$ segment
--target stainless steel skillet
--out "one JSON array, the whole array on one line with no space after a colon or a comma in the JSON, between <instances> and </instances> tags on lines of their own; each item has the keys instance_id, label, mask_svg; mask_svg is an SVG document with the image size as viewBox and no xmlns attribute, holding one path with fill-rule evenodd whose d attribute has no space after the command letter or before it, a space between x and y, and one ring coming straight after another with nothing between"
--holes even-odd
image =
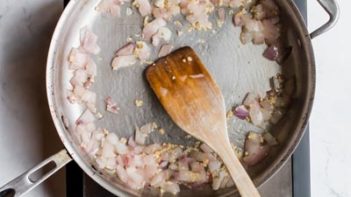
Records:
<instances>
[{"instance_id":1,"label":"stainless steel skillet","mask_svg":"<svg viewBox=\"0 0 351 197\"><path fill-rule=\"evenodd\" d=\"M9 183L0 189L0 195L13 192L18 197L39 184L67 163L73 158L85 172L106 189L119 196L142 195L125 187L121 182L116 182L96 171L87 157L79 148L72 137L70 131L76 119L81 113L83 109L68 103L66 99L71 73L68 69L67 60L68 53L71 47L77 46L79 29L87 24L100 38L99 44L105 53L95 59L99 66L98 76L94 88L102 97L97 100L102 100L105 96L110 95L126 105L121 108L124 116L119 118L106 116L100 124L115 132L120 136L130 136L133 132L134 123L143 124L157 119L170 134L162 138L155 136L151 137L153 141L169 141L182 144L193 143L183 138L184 134L172 124L150 93L142 76L143 66L136 67L116 73L111 72L109 64L114 51L122 45L131 32L138 28L141 22L137 17L127 20L117 20L102 18L98 13L94 12L94 7L97 1L76 0L71 1L62 15L54 34L49 52L47 68L47 90L50 108L55 125L68 153L64 150L44 161L40 164ZM239 31L234 29L228 24L221 30L215 33L196 34L176 41L179 45L190 44L199 54L220 85L228 107L241 102L245 94L250 91L263 92L269 87L268 79L276 73L281 72L296 79L296 90L294 94L293 102L287 114L273 130L273 133L281 143L264 161L250 170L251 177L258 186L267 180L278 170L292 153L300 139L309 116L314 96L315 68L311 39L324 32L335 23L338 15L338 9L336 3L331 0L319 0L330 16L330 20L319 29L309 34L294 4L288 0L277 1L283 14L283 20L287 29L284 35L285 39L294 49L283 67L263 59L261 55L264 48L251 45L240 45L238 41ZM233 195L232 189L219 190L215 192L208 189L194 191L184 190L179 194L183 196L228 196ZM231 137L233 141L240 145L249 125L238 121L232 123ZM38 180L29 180L30 175L50 162L54 162L57 166ZM133 99L143 99L146 104L143 109L136 109L133 105ZM197 41L199 37L208 39L206 46ZM100 108L104 105L100 102Z\"/></svg>"}]
</instances>

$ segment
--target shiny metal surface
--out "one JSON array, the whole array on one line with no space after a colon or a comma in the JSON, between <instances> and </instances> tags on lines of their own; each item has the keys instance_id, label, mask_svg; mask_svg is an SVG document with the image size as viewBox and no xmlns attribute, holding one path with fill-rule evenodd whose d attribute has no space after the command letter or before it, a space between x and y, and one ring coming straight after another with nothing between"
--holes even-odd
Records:
<instances>
[{"instance_id":1,"label":"shiny metal surface","mask_svg":"<svg viewBox=\"0 0 351 197\"><path fill-rule=\"evenodd\" d=\"M139 31L142 21L136 13L128 18L124 16L120 19L104 17L94 11L95 2L89 1L72 1L69 5L60 21L54 36L49 55L48 70L48 85L50 106L54 113L55 123L68 150L81 167L95 180L108 190L117 195L139 194L127 188L122 183L111 181L111 177L104 177L91 168L89 160L76 146L69 131L82 111L78 106L72 105L66 100L67 90L70 89L69 79L73 74L68 70L67 57L71 48L78 46L79 30L86 25L96 33L100 39L98 42L103 52L96 58L99 68L94 89L98 93L100 102L97 107L103 112L103 99L108 96L112 96L121 106L121 116L114 116L107 114L98 124L105 127L123 137L127 137L133 134L135 125L141 125L154 120L165 129L168 135L161 137L156 135L151 137L152 142L166 141L185 144L192 143L184 138L185 134L172 123L148 88L143 76L145 66L141 65L115 72L111 72L110 62L113 56L114 51L126 43L127 38ZM289 45L293 46L293 52L283 69L275 63L266 60L261 56L265 46L241 45L239 39L239 29L234 29L229 18L225 26L215 34L211 32L203 33L193 33L186 37L181 37L174 41L178 47L188 45L193 47L207 66L221 88L225 98L227 108L240 103L247 92L257 92L264 94L269 88L269 79L278 72L282 72L289 77L295 77L297 82L293 105L283 120L272 131L281 143L279 147L273 150L271 155L259 165L249 171L256 184L260 185L279 169L295 148L303 132L312 104L314 89L314 63L311 44L308 33L296 8L291 1L278 2L286 15L282 17L288 28L285 35ZM250 130L259 130L241 121L235 120L229 124L231 139L239 146L243 144L245 133ZM195 193L202 196L211 196L232 195L231 189L213 192L209 188L201 191L183 190L180 195L190 196ZM145 104L143 108L135 108L134 99L142 99ZM65 129L62 120L63 116L67 121L69 130ZM198 43L199 38L206 40L205 44ZM62 24L66 24L63 29Z\"/></svg>"},{"instance_id":2,"label":"shiny metal surface","mask_svg":"<svg viewBox=\"0 0 351 197\"><path fill-rule=\"evenodd\" d=\"M119 196L142 195L151 195L152 191L145 190L143 194L131 190L113 177L105 176L98 172L91 166L91 162L76 144L70 133L83 109L76 105L69 104L66 98L70 87L69 80L73 73L68 68L67 56L71 48L78 46L80 28L87 26L93 30L99 37L99 44L103 51L96 59L99 68L94 89L98 94L98 108L102 113L104 108L103 99L108 96L112 96L121 106L121 116L105 115L104 119L98 122L98 126L104 127L117 134L121 137L128 137L133 134L135 125L139 125L154 121L167 130L167 136L151 136L151 142L170 142L184 144L191 144L194 140L185 140L185 134L171 122L149 89L143 77L144 64L112 73L110 62L116 49L120 48L126 41L128 36L138 33L142 20L136 14L118 19L105 17L94 11L94 7L98 1L77 0L71 1L61 17L54 34L49 52L47 67L47 90L50 108L54 122L60 137L69 153L84 171L98 183L111 192ZM292 1L277 1L283 13L282 20L286 27L286 31L283 35L287 44L293 47L292 53L283 67L268 61L261 56L265 46L241 45L239 39L239 29L234 29L228 17L226 25L217 32L209 32L191 33L190 36L181 37L174 41L177 47L188 45L194 48L215 78L223 92L228 110L232 105L241 103L247 92L257 92L263 95L269 88L269 78L280 72L284 73L287 77L296 79L296 86L292 104L286 115L271 131L281 144L274 148L268 158L248 171L258 187L273 175L285 162L290 156L300 140L307 122L312 105L315 85L315 66L310 37L299 13ZM229 134L233 143L242 147L245 133L250 130L260 131L259 127L255 128L245 122L236 120L229 122ZM213 192L209 187L201 190L193 190L185 189L181 191L180 196L233 196L233 188ZM135 108L134 99L142 99L145 103L143 108Z\"/></svg>"},{"instance_id":3,"label":"shiny metal surface","mask_svg":"<svg viewBox=\"0 0 351 197\"><path fill-rule=\"evenodd\" d=\"M60 21L54 36L49 55L48 70L48 83L50 106L54 113L55 123L68 150L81 167L94 179L104 187L113 193L120 195L128 193L136 195L137 193L126 188L118 181L116 185L109 177L104 177L100 175L91 167L88 159L75 145L69 131L65 130L61 117L66 118L69 130L73 128L75 121L81 113L83 109L71 104L66 100L68 89L70 89L69 78L73 75L68 69L67 57L71 48L78 46L79 30L87 24L99 37L98 43L101 47L103 52L96 58L99 68L94 89L98 94L98 108L103 112L103 99L108 96L112 96L121 106L121 116L114 116L107 114L98 124L105 127L123 137L128 137L133 134L135 125L139 125L155 121L165 129L168 135L161 137L156 135L151 137L153 142L166 141L185 144L192 142L184 139L185 134L172 123L148 88L143 76L144 65L138 66L116 72L112 72L110 64L114 51L126 43L127 37L139 32L142 20L135 14L129 17L123 17L119 19L104 17L94 11L95 2L89 1L72 1L69 5ZM256 184L260 185L279 169L295 148L301 136L311 108L314 90L314 63L311 44L308 33L296 8L291 1L282 1L278 3L286 15L282 17L288 28L285 35L289 45L293 46L293 52L286 64L282 67L273 62L268 61L261 56L265 46L241 45L239 39L239 29L234 29L228 17L225 27L214 34L210 32L204 33L193 33L186 37L180 37L175 42L177 46L189 45L193 47L207 66L222 90L228 109L235 104L240 104L247 92L257 92L264 94L269 88L269 78L281 71L289 77L295 77L297 82L293 105L283 120L272 131L281 143L279 147L273 150L271 155L259 165L249 171ZM229 123L230 135L233 142L242 147L246 131L259 129L236 119ZM214 192L209 189L195 192L202 196L220 195L231 195L230 189ZM145 104L141 109L134 106L134 99L142 99ZM195 191L187 190L182 190L181 195L190 196ZM206 40L205 44L198 43L199 38ZM64 23L66 28L61 27Z\"/></svg>"}]
</instances>

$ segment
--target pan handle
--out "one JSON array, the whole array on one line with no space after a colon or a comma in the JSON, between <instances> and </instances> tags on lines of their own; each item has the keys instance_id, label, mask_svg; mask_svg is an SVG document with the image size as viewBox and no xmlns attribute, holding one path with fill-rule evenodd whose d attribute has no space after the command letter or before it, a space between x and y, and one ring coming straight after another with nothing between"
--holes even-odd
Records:
<instances>
[{"instance_id":1,"label":"pan handle","mask_svg":"<svg viewBox=\"0 0 351 197\"><path fill-rule=\"evenodd\" d=\"M324 33L334 26L336 23L339 17L340 10L338 5L336 1L334 0L318 0L319 3L328 14L329 16L329 20L325 24L318 28L310 34L311 39L312 39Z\"/></svg>"},{"instance_id":2,"label":"pan handle","mask_svg":"<svg viewBox=\"0 0 351 197\"><path fill-rule=\"evenodd\" d=\"M69 155L65 149L64 149L48 158L31 169L19 176L0 188L0 197L18 197L28 192L41 183L72 160L72 159ZM32 177L41 170L42 170L46 167L49 167L50 164L54 164L54 167L50 168L50 170L42 175L40 174L38 178Z\"/></svg>"}]
</instances>

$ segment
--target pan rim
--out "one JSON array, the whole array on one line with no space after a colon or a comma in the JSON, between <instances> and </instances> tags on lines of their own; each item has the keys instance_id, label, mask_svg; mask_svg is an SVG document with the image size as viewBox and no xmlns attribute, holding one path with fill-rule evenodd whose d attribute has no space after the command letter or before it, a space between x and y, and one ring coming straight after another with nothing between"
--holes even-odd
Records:
<instances>
[{"instance_id":1,"label":"pan rim","mask_svg":"<svg viewBox=\"0 0 351 197\"><path fill-rule=\"evenodd\" d=\"M65 128L60 120L60 115L57 111L57 105L55 100L54 79L55 61L54 57L56 53L56 48L59 35L60 37L61 30L70 14L79 1L74 0L69 2L63 12L59 19L54 31L50 44L46 68L46 85L47 97L51 116L58 134L64 146L68 153L83 171L96 182L110 192L116 195L121 196L130 196L130 194L124 192L122 188L117 189L118 187L112 184L108 181L98 175L97 171L94 171L91 166L87 165L87 164L78 153L75 147L68 137L65 132Z\"/></svg>"},{"instance_id":2,"label":"pan rim","mask_svg":"<svg viewBox=\"0 0 351 197\"><path fill-rule=\"evenodd\" d=\"M301 118L297 125L293 138L291 138L282 151L278 154L274 165L272 165L265 170L265 172L258 175L255 182L256 183L258 182L259 187L265 183L279 171L284 165L292 155L298 146L306 130L308 123L312 110L315 93L316 80L315 61L313 48L310 35L308 31L302 16L300 12L295 3L291 0L287 1L282 1L287 3L289 8L292 9L293 16L295 20L298 24L298 31L300 35L304 35L301 38L301 44L306 52L307 63L308 73L310 73L307 83L308 86L305 99L307 100L303 107L302 114Z\"/></svg>"},{"instance_id":3,"label":"pan rim","mask_svg":"<svg viewBox=\"0 0 351 197\"><path fill-rule=\"evenodd\" d=\"M257 187L259 187L268 181L273 175L279 171L288 160L289 157L291 156L301 140L307 126L309 117L311 113L315 92L315 79L316 75L315 70L315 62L313 49L309 33L300 13L293 1L288 0L279 3L286 3L291 11L291 16L298 25L297 33L304 36L301 37L301 42L305 52L306 52L307 64L309 75L307 83L308 86L306 94L306 101L303 106L301 119L298 122L294 133L291 139L276 157L275 161L270 165L260 174L255 179L255 183ZM126 192L124 188L120 188L116 185L111 183L102 177L89 165L87 163L78 152L76 148L67 135L63 124L60 120L60 115L57 110L57 105L55 99L54 81L55 63L56 46L57 46L59 36L61 35L61 30L75 6L80 1L74 0L76 1L70 1L63 12L57 24L52 37L49 49L46 70L46 88L49 107L50 111L56 130L61 140L69 154L85 173L100 185L112 193L119 196L131 196L131 194ZM229 196L237 191L232 191L222 196Z\"/></svg>"}]
</instances>

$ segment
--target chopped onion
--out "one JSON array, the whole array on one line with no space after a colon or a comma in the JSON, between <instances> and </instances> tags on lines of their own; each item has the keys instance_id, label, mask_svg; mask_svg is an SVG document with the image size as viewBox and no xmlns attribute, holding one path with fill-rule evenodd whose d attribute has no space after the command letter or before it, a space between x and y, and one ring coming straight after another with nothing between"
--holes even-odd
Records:
<instances>
[{"instance_id":1,"label":"chopped onion","mask_svg":"<svg viewBox=\"0 0 351 197\"><path fill-rule=\"evenodd\" d=\"M84 84L88 79L88 75L86 71L86 70L81 69L77 69L76 71L75 69L74 75L70 81L70 82L72 85L73 86L83 86Z\"/></svg>"},{"instance_id":2,"label":"chopped onion","mask_svg":"<svg viewBox=\"0 0 351 197\"><path fill-rule=\"evenodd\" d=\"M113 70L116 70L122 68L131 66L135 64L136 64L137 60L137 59L134 55L130 55L128 56L118 56L113 59L112 66Z\"/></svg>"},{"instance_id":3,"label":"chopped onion","mask_svg":"<svg viewBox=\"0 0 351 197\"><path fill-rule=\"evenodd\" d=\"M163 172L156 174L152 179L150 183L150 185L154 187L158 187L162 185L162 182L163 184L166 180L165 173Z\"/></svg>"},{"instance_id":4,"label":"chopped onion","mask_svg":"<svg viewBox=\"0 0 351 197\"><path fill-rule=\"evenodd\" d=\"M132 155L134 156L130 157L129 164L127 165L134 167L140 168L144 167L144 161L143 156L139 155Z\"/></svg>"},{"instance_id":5,"label":"chopped onion","mask_svg":"<svg viewBox=\"0 0 351 197\"><path fill-rule=\"evenodd\" d=\"M278 47L273 45L272 45L268 47L267 47L264 52L263 55L263 56L272 61L278 60L277 59L279 55Z\"/></svg>"},{"instance_id":6,"label":"chopped onion","mask_svg":"<svg viewBox=\"0 0 351 197\"><path fill-rule=\"evenodd\" d=\"M85 67L85 66L88 62L90 58L85 52L81 51L81 49L73 48L72 48L68 59L70 64L70 69L72 70L81 69Z\"/></svg>"},{"instance_id":7,"label":"chopped onion","mask_svg":"<svg viewBox=\"0 0 351 197\"><path fill-rule=\"evenodd\" d=\"M138 8L139 12L143 17L151 14L152 8L150 3L149 0L135 0L133 4L134 5Z\"/></svg>"},{"instance_id":8,"label":"chopped onion","mask_svg":"<svg viewBox=\"0 0 351 197\"><path fill-rule=\"evenodd\" d=\"M134 137L130 137L128 140L128 144L131 148L135 148L137 144L135 142L133 138Z\"/></svg>"},{"instance_id":9,"label":"chopped onion","mask_svg":"<svg viewBox=\"0 0 351 197\"><path fill-rule=\"evenodd\" d=\"M215 160L215 157L208 153L205 153L197 151L192 151L194 152L190 153L190 156L196 160L199 161L204 162L208 162L212 160Z\"/></svg>"},{"instance_id":10,"label":"chopped onion","mask_svg":"<svg viewBox=\"0 0 351 197\"><path fill-rule=\"evenodd\" d=\"M211 0L212 3L216 6L221 6L233 8L239 8L240 6L244 6L244 3L246 3L250 1L234 0Z\"/></svg>"},{"instance_id":11,"label":"chopped onion","mask_svg":"<svg viewBox=\"0 0 351 197\"><path fill-rule=\"evenodd\" d=\"M253 17L257 20L261 20L265 18L266 16L266 11L263 6L262 4L258 4L251 9L251 10L253 14Z\"/></svg>"},{"instance_id":12,"label":"chopped onion","mask_svg":"<svg viewBox=\"0 0 351 197\"><path fill-rule=\"evenodd\" d=\"M219 27L220 25L220 27L224 24L225 20L225 9L223 8L219 8L218 11L217 15L218 13L218 19L217 23Z\"/></svg>"},{"instance_id":13,"label":"chopped onion","mask_svg":"<svg viewBox=\"0 0 351 197\"><path fill-rule=\"evenodd\" d=\"M265 11L265 17L268 18L275 17L279 15L279 9L277 5L274 1L275 0L260 0L260 3Z\"/></svg>"},{"instance_id":14,"label":"chopped onion","mask_svg":"<svg viewBox=\"0 0 351 197\"><path fill-rule=\"evenodd\" d=\"M257 94L251 93L251 92L247 94L243 102L243 105L248 106L249 106L253 103L257 102L258 98Z\"/></svg>"},{"instance_id":15,"label":"chopped onion","mask_svg":"<svg viewBox=\"0 0 351 197\"><path fill-rule=\"evenodd\" d=\"M229 176L225 176L222 181L220 187L221 189L226 187L227 184L230 178Z\"/></svg>"},{"instance_id":16,"label":"chopped onion","mask_svg":"<svg viewBox=\"0 0 351 197\"><path fill-rule=\"evenodd\" d=\"M278 142L276 138L272 136L273 135L269 132L264 132L262 136L263 136L264 140L271 146L279 145L278 144Z\"/></svg>"},{"instance_id":17,"label":"chopped onion","mask_svg":"<svg viewBox=\"0 0 351 197\"><path fill-rule=\"evenodd\" d=\"M166 24L167 24L165 20L161 18L156 18L156 19L145 25L142 32L142 36L144 39L145 40L150 40L152 36L156 34L159 29L160 28L166 26Z\"/></svg>"},{"instance_id":18,"label":"chopped onion","mask_svg":"<svg viewBox=\"0 0 351 197\"><path fill-rule=\"evenodd\" d=\"M133 54L135 47L135 43L129 43L125 45L121 48L117 50L116 55L117 56L128 56Z\"/></svg>"},{"instance_id":19,"label":"chopped onion","mask_svg":"<svg viewBox=\"0 0 351 197\"><path fill-rule=\"evenodd\" d=\"M165 41L167 43L170 41L172 34L171 30L169 28L165 27L160 27L162 28L159 28L158 32L152 36L152 42L153 46L158 46L161 42L161 40Z\"/></svg>"},{"instance_id":20,"label":"chopped onion","mask_svg":"<svg viewBox=\"0 0 351 197\"><path fill-rule=\"evenodd\" d=\"M121 141L116 141L114 144L114 146L115 150L118 154L123 155L128 153L128 148L125 144L120 142Z\"/></svg>"},{"instance_id":21,"label":"chopped onion","mask_svg":"<svg viewBox=\"0 0 351 197\"><path fill-rule=\"evenodd\" d=\"M278 109L277 109L273 111L272 116L270 120L270 122L274 124L278 123L281 118L282 118L284 114L282 110Z\"/></svg>"},{"instance_id":22,"label":"chopped onion","mask_svg":"<svg viewBox=\"0 0 351 197\"><path fill-rule=\"evenodd\" d=\"M147 146L144 148L144 152L148 154L152 154L156 152L157 151L158 151L162 148L161 145L156 143L157 144L152 144Z\"/></svg>"},{"instance_id":23,"label":"chopped onion","mask_svg":"<svg viewBox=\"0 0 351 197\"><path fill-rule=\"evenodd\" d=\"M180 4L181 9L181 13L185 15L187 20L195 29L200 30L207 30L212 28L212 24L209 20L209 15L213 12L214 8L214 6L210 0L196 1L182 0Z\"/></svg>"},{"instance_id":24,"label":"chopped onion","mask_svg":"<svg viewBox=\"0 0 351 197\"><path fill-rule=\"evenodd\" d=\"M214 161L210 161L208 165L209 170L212 174L213 173L220 169L221 165L221 163L219 161L215 160Z\"/></svg>"},{"instance_id":25,"label":"chopped onion","mask_svg":"<svg viewBox=\"0 0 351 197\"><path fill-rule=\"evenodd\" d=\"M134 167L129 167L125 169L128 176L128 185L132 188L138 190L143 188L145 184L145 181L141 173L141 171Z\"/></svg>"},{"instance_id":26,"label":"chopped onion","mask_svg":"<svg viewBox=\"0 0 351 197\"><path fill-rule=\"evenodd\" d=\"M178 193L179 193L180 189L179 185L178 184L173 182L168 181L164 183L164 185L163 183L161 187L162 191L166 192L167 194L167 192L175 195Z\"/></svg>"},{"instance_id":27,"label":"chopped onion","mask_svg":"<svg viewBox=\"0 0 351 197\"><path fill-rule=\"evenodd\" d=\"M142 145L145 144L146 139L151 132L155 131L155 130L157 127L158 126L154 123L149 123L144 125L139 129L140 128L136 128L135 137L135 142Z\"/></svg>"},{"instance_id":28,"label":"chopped onion","mask_svg":"<svg viewBox=\"0 0 351 197\"><path fill-rule=\"evenodd\" d=\"M280 27L277 21L280 18L273 18L271 19L266 19L262 21L263 28L263 32L266 43L270 45L276 42L278 39L280 35Z\"/></svg>"},{"instance_id":29,"label":"chopped onion","mask_svg":"<svg viewBox=\"0 0 351 197\"><path fill-rule=\"evenodd\" d=\"M247 10L242 10L238 12L233 16L233 22L235 26L242 26L244 25L246 21L250 19L250 17L246 11Z\"/></svg>"},{"instance_id":30,"label":"chopped onion","mask_svg":"<svg viewBox=\"0 0 351 197\"><path fill-rule=\"evenodd\" d=\"M105 99L106 106L106 110L112 113L113 113L117 114L119 110L119 108L115 102L114 102L110 96Z\"/></svg>"},{"instance_id":31,"label":"chopped onion","mask_svg":"<svg viewBox=\"0 0 351 197\"><path fill-rule=\"evenodd\" d=\"M193 162L192 162L190 166L191 166L191 171L195 172L200 173L205 171L204 166L199 163L201 162L195 162L197 161Z\"/></svg>"},{"instance_id":32,"label":"chopped onion","mask_svg":"<svg viewBox=\"0 0 351 197\"><path fill-rule=\"evenodd\" d=\"M143 61L147 61L151 54L151 48L144 42L140 41L136 43L136 48L134 52L135 55L143 62Z\"/></svg>"},{"instance_id":33,"label":"chopped onion","mask_svg":"<svg viewBox=\"0 0 351 197\"><path fill-rule=\"evenodd\" d=\"M204 143L200 145L200 148L203 152L208 153L213 153L213 150L206 144Z\"/></svg>"},{"instance_id":34,"label":"chopped onion","mask_svg":"<svg viewBox=\"0 0 351 197\"><path fill-rule=\"evenodd\" d=\"M245 155L243 159L244 163L248 165L248 166L252 166L255 165L262 160L268 155L269 147L268 145L263 145L264 140L262 136L262 135L252 132L250 132L247 136L246 140L245 141Z\"/></svg>"},{"instance_id":35,"label":"chopped onion","mask_svg":"<svg viewBox=\"0 0 351 197\"><path fill-rule=\"evenodd\" d=\"M166 45L162 45L162 47L161 47L159 52L158 57L162 57L168 55L172 50L173 49L173 45L169 44L164 44Z\"/></svg>"},{"instance_id":36,"label":"chopped onion","mask_svg":"<svg viewBox=\"0 0 351 197\"><path fill-rule=\"evenodd\" d=\"M87 52L91 54L97 54L99 53L101 49L100 48L97 44L98 37L86 27L85 27L81 29L80 36L81 47Z\"/></svg>"},{"instance_id":37,"label":"chopped onion","mask_svg":"<svg viewBox=\"0 0 351 197\"><path fill-rule=\"evenodd\" d=\"M92 62L91 58L85 66L85 69L88 75L91 76L96 76L97 74L97 66L93 60Z\"/></svg>"},{"instance_id":38,"label":"chopped onion","mask_svg":"<svg viewBox=\"0 0 351 197\"><path fill-rule=\"evenodd\" d=\"M112 157L116 156L115 155L114 152L114 148L113 144L110 143L105 141L105 142L102 147L101 152L101 157L107 158Z\"/></svg>"},{"instance_id":39,"label":"chopped onion","mask_svg":"<svg viewBox=\"0 0 351 197\"><path fill-rule=\"evenodd\" d=\"M170 151L169 161L171 162L175 162L181 155L182 157L183 152L181 148L179 147L174 148L172 151Z\"/></svg>"},{"instance_id":40,"label":"chopped onion","mask_svg":"<svg viewBox=\"0 0 351 197\"><path fill-rule=\"evenodd\" d=\"M76 122L77 125L82 124L87 124L95 121L95 117L93 113L89 110L85 110L84 112L79 118Z\"/></svg>"},{"instance_id":41,"label":"chopped onion","mask_svg":"<svg viewBox=\"0 0 351 197\"><path fill-rule=\"evenodd\" d=\"M95 113L96 113L96 105L95 107L96 99L96 93L88 90L86 90L82 93L84 94L79 95L81 100L81 101L85 103L88 109Z\"/></svg>"},{"instance_id":42,"label":"chopped onion","mask_svg":"<svg viewBox=\"0 0 351 197\"><path fill-rule=\"evenodd\" d=\"M123 166L119 165L117 165L116 172L120 180L126 183L128 182L128 173L127 175L126 171Z\"/></svg>"},{"instance_id":43,"label":"chopped onion","mask_svg":"<svg viewBox=\"0 0 351 197\"><path fill-rule=\"evenodd\" d=\"M245 44L251 40L254 44L261 44L265 43L271 45L277 41L280 35L279 15L278 14L279 10L277 6L269 0L262 0L264 1L259 1L259 3L251 8L249 12L249 9L245 8L235 14L233 18L233 22L235 26L242 26L242 31L240 37L241 43ZM269 59L273 59L275 56L274 51L270 48L266 50L265 54Z\"/></svg>"},{"instance_id":44,"label":"chopped onion","mask_svg":"<svg viewBox=\"0 0 351 197\"><path fill-rule=\"evenodd\" d=\"M184 170L180 170L176 173L175 178L178 182L179 181L187 183L195 182L199 181L200 177L201 176L197 173L190 171Z\"/></svg>"},{"instance_id":45,"label":"chopped onion","mask_svg":"<svg viewBox=\"0 0 351 197\"><path fill-rule=\"evenodd\" d=\"M250 118L253 124L257 126L262 126L264 122L264 118L261 107L259 106L258 102L257 102L250 104L249 108L250 106L249 112Z\"/></svg>"},{"instance_id":46,"label":"chopped onion","mask_svg":"<svg viewBox=\"0 0 351 197\"><path fill-rule=\"evenodd\" d=\"M179 160L178 164L178 168L179 170L183 170L188 171L189 169L189 163L193 160L191 159L186 157L184 158Z\"/></svg>"},{"instance_id":47,"label":"chopped onion","mask_svg":"<svg viewBox=\"0 0 351 197\"><path fill-rule=\"evenodd\" d=\"M222 182L227 175L228 177L228 175L225 171L221 170L219 173L219 175L214 177L213 180L212 184L212 188L215 190L218 190L220 187L222 183Z\"/></svg>"},{"instance_id":48,"label":"chopped onion","mask_svg":"<svg viewBox=\"0 0 351 197\"><path fill-rule=\"evenodd\" d=\"M239 105L241 106L236 107L234 111L234 115L240 119L245 120L249 115L249 110L243 105Z\"/></svg>"},{"instance_id":49,"label":"chopped onion","mask_svg":"<svg viewBox=\"0 0 351 197\"><path fill-rule=\"evenodd\" d=\"M95 9L99 12L100 12L107 15L116 16L120 16L120 7L123 3L125 1L119 0L101 0L100 2Z\"/></svg>"},{"instance_id":50,"label":"chopped onion","mask_svg":"<svg viewBox=\"0 0 351 197\"><path fill-rule=\"evenodd\" d=\"M155 6L152 11L154 17L157 18L162 18L166 20L170 20L172 17L177 15L180 13L180 9L179 4L180 0L156 0L154 4Z\"/></svg>"},{"instance_id":51,"label":"chopped onion","mask_svg":"<svg viewBox=\"0 0 351 197\"><path fill-rule=\"evenodd\" d=\"M115 144L115 143L119 142L118 136L114 133L108 133L106 136L105 141L111 144Z\"/></svg>"}]
</instances>

